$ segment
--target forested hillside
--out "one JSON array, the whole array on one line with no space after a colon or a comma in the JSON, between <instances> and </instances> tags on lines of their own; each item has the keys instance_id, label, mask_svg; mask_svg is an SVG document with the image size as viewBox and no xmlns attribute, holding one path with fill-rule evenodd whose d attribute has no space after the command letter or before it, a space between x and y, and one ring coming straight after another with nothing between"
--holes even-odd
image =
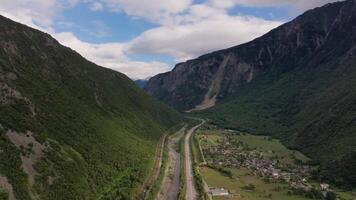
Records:
<instances>
[{"instance_id":1,"label":"forested hillside","mask_svg":"<svg viewBox=\"0 0 356 200\"><path fill-rule=\"evenodd\" d=\"M20 200L35 199L129 199L150 171L157 142L162 134L181 120L179 114L166 106L157 102L143 92L125 75L96 65L86 60L73 50L62 46L49 35L22 25L0 16L0 178L0 182L6 190L0 190L0 195Z\"/></svg>"}]
</instances>

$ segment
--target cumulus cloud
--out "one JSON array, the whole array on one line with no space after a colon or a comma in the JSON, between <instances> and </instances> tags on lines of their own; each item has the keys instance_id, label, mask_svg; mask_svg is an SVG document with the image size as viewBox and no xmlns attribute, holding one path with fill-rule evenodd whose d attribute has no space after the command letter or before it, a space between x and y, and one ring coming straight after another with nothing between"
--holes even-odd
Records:
<instances>
[{"instance_id":1,"label":"cumulus cloud","mask_svg":"<svg viewBox=\"0 0 356 200\"><path fill-rule=\"evenodd\" d=\"M170 69L168 65L164 63L156 61L149 62L145 62L133 61L128 58L124 52L127 47L127 43L115 43L93 44L81 41L74 34L70 32L63 32L61 33L53 33L52 35L61 43L66 46L68 46L77 51L89 60L101 66L115 70L123 73L127 75L133 79L144 79L152 76L158 73L165 72Z\"/></svg>"},{"instance_id":2,"label":"cumulus cloud","mask_svg":"<svg viewBox=\"0 0 356 200\"><path fill-rule=\"evenodd\" d=\"M252 16L232 16L228 14L228 10L239 5L255 7L268 6L286 6L295 12L299 12L311 8L317 7L329 2L333 2L337 0L297 0L293 1L287 0L208 0L200 4L190 5L185 12L177 14L169 25L164 24L159 27L145 31L140 35L131 41L128 52L134 54L153 54L170 55L176 58L177 62L179 62L196 57L205 53L233 46L247 42L266 33L270 30L284 23L280 21L272 21L266 20Z\"/></svg>"},{"instance_id":3,"label":"cumulus cloud","mask_svg":"<svg viewBox=\"0 0 356 200\"><path fill-rule=\"evenodd\" d=\"M159 73L168 72L171 68L168 64L156 61L146 62L134 61L126 62L115 65L109 66L109 68L119 71L126 74L131 78L135 80L140 79L146 79L155 75Z\"/></svg>"},{"instance_id":4,"label":"cumulus cloud","mask_svg":"<svg viewBox=\"0 0 356 200\"><path fill-rule=\"evenodd\" d=\"M1 0L0 7L0 13L5 16L30 26L36 28L44 30L46 29L50 29L53 23L54 17L63 10L71 7L77 4L79 0L63 0L59 1L55 0Z\"/></svg>"},{"instance_id":5,"label":"cumulus cloud","mask_svg":"<svg viewBox=\"0 0 356 200\"><path fill-rule=\"evenodd\" d=\"M90 5L90 9L94 11L100 11L104 9L104 5L103 7L102 3L98 2L94 2Z\"/></svg>"},{"instance_id":6,"label":"cumulus cloud","mask_svg":"<svg viewBox=\"0 0 356 200\"><path fill-rule=\"evenodd\" d=\"M184 11L192 4L192 0L144 0L146 1L138 0L101 0L101 5L107 9L111 11L118 12L123 12L129 15L143 18L154 23L167 24L171 23L175 15Z\"/></svg>"},{"instance_id":7,"label":"cumulus cloud","mask_svg":"<svg viewBox=\"0 0 356 200\"><path fill-rule=\"evenodd\" d=\"M304 11L311 8L324 5L324 4L339 1L337 0L292 0L294 1L288 0L210 0L210 3L214 6L222 8L231 8L237 5L250 6L254 7L273 6L287 6L291 7L294 11Z\"/></svg>"},{"instance_id":8,"label":"cumulus cloud","mask_svg":"<svg viewBox=\"0 0 356 200\"><path fill-rule=\"evenodd\" d=\"M213 51L243 43L258 37L281 24L281 22L275 21L269 21L250 16L229 16L225 10L218 9L204 5L197 5L191 7L188 13L185 15L177 17L175 26L162 26L146 31L132 41L129 47L129 53L138 54L157 54L170 55L176 58L177 61L182 61Z\"/></svg>"}]
</instances>

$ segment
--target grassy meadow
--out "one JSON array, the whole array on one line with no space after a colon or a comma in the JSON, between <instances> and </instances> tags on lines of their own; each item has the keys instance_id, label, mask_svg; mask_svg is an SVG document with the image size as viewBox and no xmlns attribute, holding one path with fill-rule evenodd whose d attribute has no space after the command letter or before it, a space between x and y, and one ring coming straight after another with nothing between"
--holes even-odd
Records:
<instances>
[{"instance_id":1,"label":"grassy meadow","mask_svg":"<svg viewBox=\"0 0 356 200\"><path fill-rule=\"evenodd\" d=\"M252 174L252 171L245 169L230 169L234 175L233 179L229 177L222 174L216 170L206 167L201 167L201 173L209 186L210 187L223 188L228 189L231 194L229 197L214 197L214 200L226 199L237 200L269 200L273 199L278 200L306 200L309 199L302 196L288 195L288 187L286 184L278 183L267 183L262 180L258 177ZM253 190L242 189L250 184L253 184L256 188Z\"/></svg>"}]
</instances>

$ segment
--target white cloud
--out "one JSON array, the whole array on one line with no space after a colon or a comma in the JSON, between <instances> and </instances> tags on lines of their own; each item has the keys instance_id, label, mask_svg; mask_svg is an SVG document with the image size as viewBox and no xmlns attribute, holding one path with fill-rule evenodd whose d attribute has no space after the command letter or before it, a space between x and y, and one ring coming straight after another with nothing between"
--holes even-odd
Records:
<instances>
[{"instance_id":1,"label":"white cloud","mask_svg":"<svg viewBox=\"0 0 356 200\"><path fill-rule=\"evenodd\" d=\"M171 69L170 66L165 63L154 61L149 62L129 61L131 62L122 63L114 65L110 67L109 65L109 68L116 70L129 75L129 77L135 80L138 79L146 79L155 75L159 73L167 72Z\"/></svg>"},{"instance_id":2,"label":"white cloud","mask_svg":"<svg viewBox=\"0 0 356 200\"><path fill-rule=\"evenodd\" d=\"M337 0L297 0L293 1L287 0L208 0L201 4L191 5L185 12L176 14L172 24L164 24L159 27L145 31L139 36L132 40L128 52L134 54L153 54L170 55L176 58L178 62L193 58L208 52L233 46L247 42L266 33L270 30L284 23L280 21L271 21L251 16L232 16L228 14L228 10L238 5L242 5L255 7L266 6L286 6L295 12L300 12L313 7L320 6L329 2L333 2Z\"/></svg>"},{"instance_id":3,"label":"white cloud","mask_svg":"<svg viewBox=\"0 0 356 200\"><path fill-rule=\"evenodd\" d=\"M36 26L35 22L36 23L42 26L49 27L52 23L52 19L54 16L54 11L58 8L55 0L42 1L42 0L1 0L0 10L1 14L12 19L20 22L30 26Z\"/></svg>"},{"instance_id":4,"label":"white cloud","mask_svg":"<svg viewBox=\"0 0 356 200\"><path fill-rule=\"evenodd\" d=\"M274 6L290 6L294 11L299 12L304 11L311 8L324 5L324 4L339 1L337 0L292 0L294 1L288 0L210 0L210 2L213 6L223 8L231 8L237 5L251 6L253 7Z\"/></svg>"},{"instance_id":5,"label":"white cloud","mask_svg":"<svg viewBox=\"0 0 356 200\"><path fill-rule=\"evenodd\" d=\"M101 11L104 9L104 5L103 7L102 3L98 2L94 2L90 5L90 9L94 11Z\"/></svg>"},{"instance_id":6,"label":"white cloud","mask_svg":"<svg viewBox=\"0 0 356 200\"><path fill-rule=\"evenodd\" d=\"M126 48L127 48L127 44L123 43L116 43L94 44L84 42L78 39L73 33L69 32L64 32L60 33L53 33L52 35L62 43L63 45L68 46L77 51L83 56L89 60L101 66L119 71L127 75L133 79L144 79L152 76L158 73L165 72L169 70L169 66L164 63L155 61L149 62L143 62L133 61L128 58L124 53Z\"/></svg>"},{"instance_id":7,"label":"white cloud","mask_svg":"<svg viewBox=\"0 0 356 200\"><path fill-rule=\"evenodd\" d=\"M85 57L94 62L105 67L111 68L127 74L133 78L145 78L155 74L164 72L169 70L169 66L161 62L154 61L150 62L140 62L129 60L131 54L169 55L174 57L178 61L182 61L216 50L240 44L253 39L263 34L281 24L281 22L269 21L250 16L229 16L226 10L214 7L207 4L202 4L192 5L182 12L184 5L179 9L171 10L169 4L164 6L160 5L159 8L152 8L153 10L166 9L169 10L164 12L181 12L172 16L170 23L166 24L165 23L158 27L146 31L127 43L93 44L86 43L81 41L72 34L62 34L63 37L55 36L64 44L71 47L79 52ZM137 2L131 0L132 5L137 5Z\"/></svg>"},{"instance_id":8,"label":"white cloud","mask_svg":"<svg viewBox=\"0 0 356 200\"><path fill-rule=\"evenodd\" d=\"M143 18L150 21L154 23L163 24L167 24L171 23L172 19L179 13L184 12L192 4L192 0L144 0L146 1L138 0L101 0L101 4L106 8L112 11L117 12L124 12L129 15Z\"/></svg>"},{"instance_id":9,"label":"white cloud","mask_svg":"<svg viewBox=\"0 0 356 200\"><path fill-rule=\"evenodd\" d=\"M250 16L229 16L225 10L218 9L204 5L198 5L190 7L188 14L177 17L175 25L163 26L146 31L132 41L129 48L129 53L138 54L159 54L170 55L174 57L179 61L183 61L212 51L229 47L243 43L258 37L281 24L281 22L273 21L269 21Z\"/></svg>"},{"instance_id":10,"label":"white cloud","mask_svg":"<svg viewBox=\"0 0 356 200\"><path fill-rule=\"evenodd\" d=\"M70 8L77 4L79 0L59 0L61 1L55 0L1 0L0 7L0 11L1 15L3 15L12 19L20 22L32 27L44 30L46 29L50 29L53 24L53 20L61 11L65 9Z\"/></svg>"}]
</instances>

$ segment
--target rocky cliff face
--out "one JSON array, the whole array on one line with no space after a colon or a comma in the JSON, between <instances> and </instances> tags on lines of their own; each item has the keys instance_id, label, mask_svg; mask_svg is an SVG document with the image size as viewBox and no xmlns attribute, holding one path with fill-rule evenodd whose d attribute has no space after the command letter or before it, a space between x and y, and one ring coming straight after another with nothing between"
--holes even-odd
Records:
<instances>
[{"instance_id":1,"label":"rocky cliff face","mask_svg":"<svg viewBox=\"0 0 356 200\"><path fill-rule=\"evenodd\" d=\"M320 8L308 11L295 19L248 43L227 49L215 52L205 55L193 60L178 64L171 72L160 74L150 79L145 88L148 93L181 110L189 110L201 106L206 99L207 93L211 99L216 95L217 100L221 100L227 96L238 93L241 86L250 82L270 70L278 70L278 74L289 71L296 67L311 65L315 65L326 60L347 52L351 48L354 43L353 37L355 32L354 26L356 22L355 18L356 14L355 8L356 4L354 0L335 3L326 5ZM219 75L218 71L220 67L224 67L222 78L219 82L219 90L215 91L218 94L209 94L209 90L213 87L215 81ZM226 66L221 64L228 55Z\"/></svg>"}]
</instances>

